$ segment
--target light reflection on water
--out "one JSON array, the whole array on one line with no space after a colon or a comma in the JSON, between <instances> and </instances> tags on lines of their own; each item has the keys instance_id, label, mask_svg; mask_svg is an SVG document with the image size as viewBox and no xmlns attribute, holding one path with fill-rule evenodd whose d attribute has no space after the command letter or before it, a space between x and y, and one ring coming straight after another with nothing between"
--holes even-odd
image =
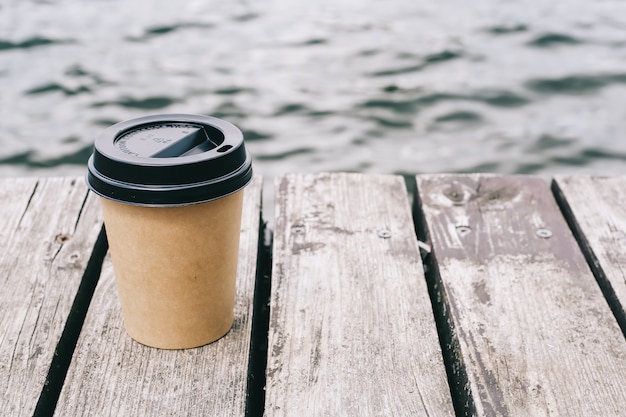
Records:
<instances>
[{"instance_id":1,"label":"light reflection on water","mask_svg":"<svg viewBox=\"0 0 626 417\"><path fill-rule=\"evenodd\" d=\"M435 2L330 0L303 3L284 0L245 2L190 1L172 2L105 0L7 1L0 8L0 175L82 175L96 133L112 123L147 114L173 112L208 114L227 119L243 129L257 170L269 181L284 172L337 171L414 174L428 172L487 172L539 174L568 173L624 174L626 168L626 2L567 0L547 2L479 0L471 3L449 0Z\"/></svg>"}]
</instances>

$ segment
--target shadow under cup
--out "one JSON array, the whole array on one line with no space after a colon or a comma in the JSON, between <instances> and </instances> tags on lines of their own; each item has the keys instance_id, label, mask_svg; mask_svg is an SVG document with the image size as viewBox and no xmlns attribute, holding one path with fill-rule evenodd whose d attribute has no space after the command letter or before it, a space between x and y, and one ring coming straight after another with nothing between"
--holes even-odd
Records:
<instances>
[{"instance_id":1,"label":"shadow under cup","mask_svg":"<svg viewBox=\"0 0 626 417\"><path fill-rule=\"evenodd\" d=\"M189 115L159 115L140 118L117 124L102 132L96 140L94 153L89 161L87 179L88 187L100 196L126 332L136 341L149 346L167 349L191 348L211 343L226 334L232 326L243 194L243 189L252 178L251 159L245 148L241 132L229 122L205 116Z\"/></svg>"}]
</instances>

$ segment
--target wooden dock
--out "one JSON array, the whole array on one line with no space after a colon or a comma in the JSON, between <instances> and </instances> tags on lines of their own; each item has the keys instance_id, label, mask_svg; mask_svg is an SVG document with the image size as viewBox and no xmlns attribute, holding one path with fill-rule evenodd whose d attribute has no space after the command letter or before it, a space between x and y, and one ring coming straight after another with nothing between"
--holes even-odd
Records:
<instances>
[{"instance_id":1,"label":"wooden dock","mask_svg":"<svg viewBox=\"0 0 626 417\"><path fill-rule=\"evenodd\" d=\"M88 191L82 178L20 178L0 180L0 408L6 416L516 416L626 416L626 177L557 176L550 184L536 177L477 174L417 175L413 203L401 176L327 173L286 175L276 179L273 230L265 230L261 206L262 179L257 177L245 191L235 321L229 334L215 343L197 349L170 351L149 348L132 341L124 332L98 199Z\"/></svg>"}]
</instances>

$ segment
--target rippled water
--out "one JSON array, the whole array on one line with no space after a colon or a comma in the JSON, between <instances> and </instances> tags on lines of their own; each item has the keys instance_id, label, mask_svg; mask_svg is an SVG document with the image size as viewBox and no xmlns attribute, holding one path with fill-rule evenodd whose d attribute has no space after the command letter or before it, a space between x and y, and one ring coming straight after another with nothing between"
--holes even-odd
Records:
<instances>
[{"instance_id":1,"label":"rippled water","mask_svg":"<svg viewBox=\"0 0 626 417\"><path fill-rule=\"evenodd\" d=\"M270 179L283 172L332 170L410 174L432 172L564 173L622 174L626 172L626 1L559 0L553 1L478 0L471 2L456 0L420 1L329 0L302 2L288 0L226 1L69 0L3 0L0 11L0 176L82 174L96 133L115 122L147 114L170 112L209 114L229 120L243 129L258 172Z\"/></svg>"}]
</instances>

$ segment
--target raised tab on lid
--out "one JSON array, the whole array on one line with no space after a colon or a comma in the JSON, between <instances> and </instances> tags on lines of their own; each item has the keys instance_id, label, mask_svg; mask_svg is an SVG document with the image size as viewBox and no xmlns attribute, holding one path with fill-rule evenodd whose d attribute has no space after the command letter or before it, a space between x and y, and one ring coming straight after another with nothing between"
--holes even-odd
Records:
<instances>
[{"instance_id":1,"label":"raised tab on lid","mask_svg":"<svg viewBox=\"0 0 626 417\"><path fill-rule=\"evenodd\" d=\"M139 127L122 135L115 140L115 146L124 153L130 155L149 158L166 158L193 155L216 148L224 140L223 136L211 138L206 129L199 125L189 124L169 123L165 124L153 124ZM215 132L211 132L213 136L217 136Z\"/></svg>"}]
</instances>

